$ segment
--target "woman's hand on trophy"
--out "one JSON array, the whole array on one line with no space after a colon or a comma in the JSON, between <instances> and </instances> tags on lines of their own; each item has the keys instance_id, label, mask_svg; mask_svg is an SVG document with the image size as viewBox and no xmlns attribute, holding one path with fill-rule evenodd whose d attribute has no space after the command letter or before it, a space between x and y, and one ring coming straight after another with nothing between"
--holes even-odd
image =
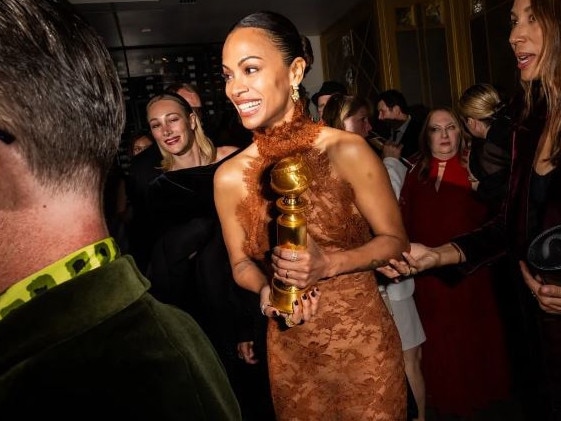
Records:
<instances>
[{"instance_id":1,"label":"woman's hand on trophy","mask_svg":"<svg viewBox=\"0 0 561 421\"><path fill-rule=\"evenodd\" d=\"M302 295L302 300L293 302L293 313L291 314L282 313L286 324L289 328L304 322L310 321L317 312L321 293L319 289L316 285Z\"/></svg>"},{"instance_id":2,"label":"woman's hand on trophy","mask_svg":"<svg viewBox=\"0 0 561 421\"><path fill-rule=\"evenodd\" d=\"M307 241L307 249L292 249L282 246L278 246L273 249L272 261L275 274L275 278L287 285L292 285L297 287L303 289L315 284L320 280L326 277L328 260L326 255L308 234Z\"/></svg>"},{"instance_id":3,"label":"woman's hand on trophy","mask_svg":"<svg viewBox=\"0 0 561 421\"><path fill-rule=\"evenodd\" d=\"M270 299L271 295L271 287L267 284L260 290L260 306L262 314L267 317L280 317L284 318L285 322L288 327L292 327L296 325L310 320L316 314L318 310L321 293L317 286L311 288L310 290L303 294L301 300L294 302L292 308L294 309L292 314L286 313L282 313L276 308L272 304Z\"/></svg>"}]
</instances>

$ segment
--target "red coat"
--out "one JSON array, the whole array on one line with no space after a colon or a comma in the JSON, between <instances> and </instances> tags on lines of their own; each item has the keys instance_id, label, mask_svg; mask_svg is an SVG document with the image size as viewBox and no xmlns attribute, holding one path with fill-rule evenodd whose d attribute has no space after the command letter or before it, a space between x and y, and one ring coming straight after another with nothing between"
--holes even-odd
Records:
<instances>
[{"instance_id":1,"label":"red coat","mask_svg":"<svg viewBox=\"0 0 561 421\"><path fill-rule=\"evenodd\" d=\"M505 400L509 394L509 369L503 327L495 295L493 273L488 266L466 276L453 268L442 268L416 276L415 301L428 339L423 345L422 368L426 383L427 405L443 414L467 416L497 400ZM410 240L430 246L436 246L446 242L452 237L480 226L488 217L487 207L471 189L468 179L468 173L457 158L447 161L443 179L437 192L435 188L435 177L439 161L433 158L431 162L431 176L427 182L418 179L419 166L414 167L406 178L400 199L404 221Z\"/></svg>"}]
</instances>

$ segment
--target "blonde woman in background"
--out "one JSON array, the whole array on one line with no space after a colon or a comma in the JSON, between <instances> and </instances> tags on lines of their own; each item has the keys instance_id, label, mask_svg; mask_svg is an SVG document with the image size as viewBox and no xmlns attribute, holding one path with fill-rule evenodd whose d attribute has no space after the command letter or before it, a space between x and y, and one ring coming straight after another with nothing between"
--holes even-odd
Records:
<instances>
[{"instance_id":1,"label":"blonde woman in background","mask_svg":"<svg viewBox=\"0 0 561 421\"><path fill-rule=\"evenodd\" d=\"M472 187L477 191L479 196L491 206L491 212L497 213L506 193L510 168L510 140L512 136L512 121L508 113L508 108L496 89L491 84L474 84L463 92L458 104L458 111L462 118L467 129L473 137L471 142L469 156L469 168L472 179Z\"/></svg>"},{"instance_id":2,"label":"blonde woman in background","mask_svg":"<svg viewBox=\"0 0 561 421\"><path fill-rule=\"evenodd\" d=\"M198 114L180 92L176 93L168 92L153 97L147 104L146 113L151 132L162 154L161 166L163 173L149 184L148 193L150 208L151 224L155 239L147 274L152 283L152 293L165 302L179 306L194 317L211 340L224 365L237 396L244 416L259 419L269 419L272 412L267 385L266 367L259 353L264 340L255 334L265 329L260 316L255 317L246 309L258 307L258 302L251 300L238 288L233 279L219 221L214 203L213 180L216 170L225 162L235 156L239 148L232 146L216 147L204 131Z\"/></svg>"}]
</instances>

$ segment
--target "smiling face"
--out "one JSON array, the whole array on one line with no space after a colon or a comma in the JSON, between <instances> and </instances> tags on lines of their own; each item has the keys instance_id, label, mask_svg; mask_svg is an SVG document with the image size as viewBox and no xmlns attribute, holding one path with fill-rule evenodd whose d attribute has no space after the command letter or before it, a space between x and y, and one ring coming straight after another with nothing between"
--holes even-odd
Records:
<instances>
[{"instance_id":1,"label":"smiling face","mask_svg":"<svg viewBox=\"0 0 561 421\"><path fill-rule=\"evenodd\" d=\"M174 100L166 99L162 99L152 103L147 110L147 115L152 135L161 149L173 155L182 155L189 151L193 144L195 136L193 131L195 128L196 122L194 114L187 115L184 108Z\"/></svg>"},{"instance_id":2,"label":"smiling face","mask_svg":"<svg viewBox=\"0 0 561 421\"><path fill-rule=\"evenodd\" d=\"M529 81L538 78L539 74L539 62L543 47L543 33L540 25L533 13L531 0L515 0L511 10L511 31L509 40L516 58L521 74L522 81Z\"/></svg>"},{"instance_id":3,"label":"smiling face","mask_svg":"<svg viewBox=\"0 0 561 421\"><path fill-rule=\"evenodd\" d=\"M437 110L430 115L427 125L428 141L428 145L433 156L438 159L445 160L450 159L458 153L460 142L460 128L458 123L453 116L449 112L442 110Z\"/></svg>"},{"instance_id":4,"label":"smiling face","mask_svg":"<svg viewBox=\"0 0 561 421\"><path fill-rule=\"evenodd\" d=\"M284 63L282 54L264 30L255 28L237 28L227 36L223 49L223 71L226 84L226 94L237 110L244 126L251 130L258 128L273 127L291 120L295 105L291 98L292 85L299 85L302 79L305 63L302 58L296 58L289 67Z\"/></svg>"}]
</instances>

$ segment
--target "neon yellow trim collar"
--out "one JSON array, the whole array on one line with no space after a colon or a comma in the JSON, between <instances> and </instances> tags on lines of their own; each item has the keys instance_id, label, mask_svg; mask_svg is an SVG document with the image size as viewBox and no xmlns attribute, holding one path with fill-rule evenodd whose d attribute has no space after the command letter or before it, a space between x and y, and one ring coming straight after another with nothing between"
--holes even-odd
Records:
<instances>
[{"instance_id":1,"label":"neon yellow trim collar","mask_svg":"<svg viewBox=\"0 0 561 421\"><path fill-rule=\"evenodd\" d=\"M118 247L114 239L110 237L85 247L75 252L70 254L13 285L0 295L0 320L5 317L8 313L37 296L54 287L85 273L108 263L116 259L120 254Z\"/></svg>"}]
</instances>

